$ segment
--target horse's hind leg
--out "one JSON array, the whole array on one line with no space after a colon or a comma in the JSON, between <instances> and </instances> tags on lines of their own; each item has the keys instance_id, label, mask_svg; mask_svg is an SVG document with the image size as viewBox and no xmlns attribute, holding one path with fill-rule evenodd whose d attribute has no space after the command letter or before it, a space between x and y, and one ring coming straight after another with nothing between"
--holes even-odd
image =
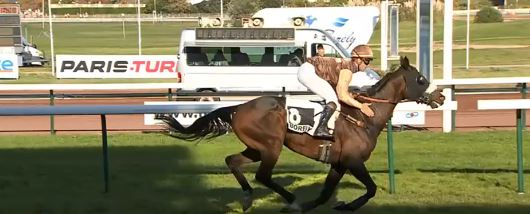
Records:
<instances>
[{"instance_id":1,"label":"horse's hind leg","mask_svg":"<svg viewBox=\"0 0 530 214\"><path fill-rule=\"evenodd\" d=\"M298 205L294 203L295 199L295 195L288 191L278 184L272 180L272 171L277 161L279 156L279 151L277 155L269 150L261 152L261 162L255 177L257 181L258 181L283 197L292 209L300 209Z\"/></svg>"},{"instance_id":2,"label":"horse's hind leg","mask_svg":"<svg viewBox=\"0 0 530 214\"><path fill-rule=\"evenodd\" d=\"M226 157L225 160L226 164L241 186L244 192L244 196L242 206L243 211L245 211L251 207L253 199L252 198L252 188L249 184L247 180L241 170L240 167L245 164L255 162L260 160L260 155L258 151L248 148L242 152L238 154L234 154Z\"/></svg>"},{"instance_id":3,"label":"horse's hind leg","mask_svg":"<svg viewBox=\"0 0 530 214\"><path fill-rule=\"evenodd\" d=\"M358 198L347 204L342 202L333 209L340 210L355 211L361 207L369 201L369 199L375 196L377 187L375 183L372 179L364 163L359 163L349 168L350 172L362 183L366 186L367 192L363 195Z\"/></svg>"},{"instance_id":4,"label":"horse's hind leg","mask_svg":"<svg viewBox=\"0 0 530 214\"><path fill-rule=\"evenodd\" d=\"M321 192L319 196L315 200L307 202L303 204L302 205L302 211L305 212L311 210L320 205L323 204L328 201L333 194L336 188L336 187L342 178L346 170L345 168L339 165L332 165L329 171L325 181L324 187Z\"/></svg>"}]
</instances>

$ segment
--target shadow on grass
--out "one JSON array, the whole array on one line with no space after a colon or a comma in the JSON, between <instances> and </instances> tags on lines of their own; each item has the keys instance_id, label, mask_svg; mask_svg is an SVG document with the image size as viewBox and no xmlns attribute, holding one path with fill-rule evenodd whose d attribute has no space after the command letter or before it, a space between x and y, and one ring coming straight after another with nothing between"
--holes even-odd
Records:
<instances>
[{"instance_id":1,"label":"shadow on grass","mask_svg":"<svg viewBox=\"0 0 530 214\"><path fill-rule=\"evenodd\" d=\"M238 188L214 189L206 189L207 184L204 179L204 175L197 174L192 158L186 148L175 146L151 146L149 147L110 147L110 193L103 193L102 158L101 149L92 147L78 148L16 149L8 149L0 150L0 205L0 213L183 213L192 213L204 211L221 212L227 208L221 206L240 198L243 192Z\"/></svg>"},{"instance_id":2,"label":"shadow on grass","mask_svg":"<svg viewBox=\"0 0 530 214\"><path fill-rule=\"evenodd\" d=\"M9 213L157 213L221 213L240 208L239 202L244 194L232 174L204 174L203 166L197 166L187 147L171 145L172 146L113 146L109 147L110 193L104 193L102 158L101 149L93 147L27 149L0 149L0 199L0 214ZM287 186L304 178L294 175L273 177L281 186ZM260 185L252 185L254 189L254 199L263 198L273 192ZM213 171L230 171L225 167L212 167ZM294 165L285 170L300 168ZM250 182L254 180L253 176L247 176Z\"/></svg>"}]
</instances>

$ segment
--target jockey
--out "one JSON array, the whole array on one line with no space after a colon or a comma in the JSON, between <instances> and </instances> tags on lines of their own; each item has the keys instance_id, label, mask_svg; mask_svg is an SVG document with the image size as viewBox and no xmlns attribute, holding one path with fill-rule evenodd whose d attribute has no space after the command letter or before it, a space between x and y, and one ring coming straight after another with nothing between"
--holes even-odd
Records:
<instances>
[{"instance_id":1,"label":"jockey","mask_svg":"<svg viewBox=\"0 0 530 214\"><path fill-rule=\"evenodd\" d=\"M372 117L374 114L368 103L361 103L352 97L348 90L352 77L353 73L365 70L373 58L373 53L371 49L368 45L358 45L352 50L351 59L347 59L327 57L316 56L308 58L307 62L302 64L298 71L298 80L305 86L313 92L326 100L327 104L324 109L321 116L317 127L314 134L314 137L333 138L329 131L327 124L331 116L340 105L339 101L360 109L367 116Z\"/></svg>"}]
</instances>

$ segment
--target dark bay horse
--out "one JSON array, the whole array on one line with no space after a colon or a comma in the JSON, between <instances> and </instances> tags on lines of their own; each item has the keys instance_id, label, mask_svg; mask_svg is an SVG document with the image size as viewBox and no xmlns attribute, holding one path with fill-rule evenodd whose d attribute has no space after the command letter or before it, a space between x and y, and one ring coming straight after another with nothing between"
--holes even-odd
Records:
<instances>
[{"instance_id":1,"label":"dark bay horse","mask_svg":"<svg viewBox=\"0 0 530 214\"><path fill-rule=\"evenodd\" d=\"M320 146L325 140L316 139L307 134L301 134L288 131L287 126L287 113L285 109L285 97L260 97L239 105L219 108L200 118L188 127L184 127L176 120L168 115L158 115L157 117L165 122L172 136L182 139L191 140L217 137L233 130L236 135L247 147L243 152L225 157L226 164L244 190L243 210L247 210L252 204L252 188L247 181L240 168L244 164L261 161L255 176L256 180L277 193L283 197L289 205L283 211L308 211L328 201L342 177L347 170L366 187L367 193L348 203L341 202L333 209L354 211L367 203L369 199L375 196L376 186L365 165L376 145L378 137L390 118L397 103L404 100L414 101L430 105L433 109L443 104L445 97L429 83L429 81L414 68L406 57L401 59L401 66L395 71L387 74L367 92L370 97L379 100L371 105L375 113L374 117L366 117L357 109L342 103L341 110L343 114L336 119L334 133L334 137L329 158L330 169L324 184L324 188L316 199L299 205L295 201L295 196L272 180L272 171L278 159L283 146L299 154L315 160L319 159ZM364 126L355 125L345 114L364 122Z\"/></svg>"}]
</instances>

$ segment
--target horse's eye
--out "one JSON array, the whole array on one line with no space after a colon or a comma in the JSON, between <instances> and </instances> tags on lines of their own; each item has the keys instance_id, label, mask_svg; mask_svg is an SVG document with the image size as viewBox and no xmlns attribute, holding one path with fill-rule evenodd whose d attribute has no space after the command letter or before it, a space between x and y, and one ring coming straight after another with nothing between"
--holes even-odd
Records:
<instances>
[{"instance_id":1,"label":"horse's eye","mask_svg":"<svg viewBox=\"0 0 530 214\"><path fill-rule=\"evenodd\" d=\"M418 76L417 79L417 83L421 85L425 85L427 82L426 78L422 76Z\"/></svg>"}]
</instances>

